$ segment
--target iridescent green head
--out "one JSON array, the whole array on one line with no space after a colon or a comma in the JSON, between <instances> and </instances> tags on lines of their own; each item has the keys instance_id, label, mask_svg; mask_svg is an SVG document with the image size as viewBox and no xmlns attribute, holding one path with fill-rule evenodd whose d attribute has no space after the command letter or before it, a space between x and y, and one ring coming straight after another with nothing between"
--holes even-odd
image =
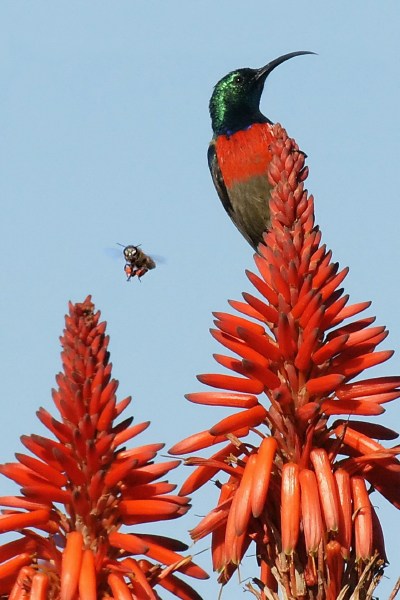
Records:
<instances>
[{"instance_id":1,"label":"iridescent green head","mask_svg":"<svg viewBox=\"0 0 400 600\"><path fill-rule=\"evenodd\" d=\"M210 113L214 135L231 133L247 127L253 123L270 122L260 111L259 105L266 78L278 65L296 56L315 53L306 51L299 51L283 55L259 69L243 68L230 72L216 84L209 105Z\"/></svg>"}]
</instances>

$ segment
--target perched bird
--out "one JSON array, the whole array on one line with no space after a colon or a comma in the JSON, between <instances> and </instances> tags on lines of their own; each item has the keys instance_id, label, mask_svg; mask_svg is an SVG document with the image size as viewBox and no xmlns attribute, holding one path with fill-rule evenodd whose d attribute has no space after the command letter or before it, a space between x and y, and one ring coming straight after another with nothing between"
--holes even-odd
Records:
<instances>
[{"instance_id":1,"label":"perched bird","mask_svg":"<svg viewBox=\"0 0 400 600\"><path fill-rule=\"evenodd\" d=\"M213 137L208 150L208 162L215 187L226 211L236 226L252 247L256 249L269 225L269 200L271 189L267 176L269 163L272 157L269 148L273 138L271 121L261 113L259 105L266 78L280 64L296 56L315 53L306 51L299 51L283 55L259 69L244 68L230 72L217 83L214 89L209 106L213 132Z\"/></svg>"}]
</instances>

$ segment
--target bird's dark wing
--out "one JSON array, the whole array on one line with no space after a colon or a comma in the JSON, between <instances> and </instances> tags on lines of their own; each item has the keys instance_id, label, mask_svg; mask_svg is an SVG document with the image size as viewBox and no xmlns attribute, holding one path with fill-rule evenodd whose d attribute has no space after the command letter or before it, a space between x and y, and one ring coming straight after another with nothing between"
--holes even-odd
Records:
<instances>
[{"instance_id":1,"label":"bird's dark wing","mask_svg":"<svg viewBox=\"0 0 400 600\"><path fill-rule=\"evenodd\" d=\"M234 211L225 185L223 179L221 171L219 167L216 153L215 144L214 140L212 140L209 146L207 155L209 167L214 184L220 199L226 211L231 218Z\"/></svg>"}]
</instances>

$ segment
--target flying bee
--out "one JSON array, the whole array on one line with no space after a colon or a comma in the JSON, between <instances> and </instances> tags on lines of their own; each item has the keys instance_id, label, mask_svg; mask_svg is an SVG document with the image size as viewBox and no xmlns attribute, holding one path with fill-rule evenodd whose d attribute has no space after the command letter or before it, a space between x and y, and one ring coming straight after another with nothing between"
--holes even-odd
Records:
<instances>
[{"instance_id":1,"label":"flying bee","mask_svg":"<svg viewBox=\"0 0 400 600\"><path fill-rule=\"evenodd\" d=\"M117 244L124 248L123 253L126 263L124 267L125 274L127 275L127 281L136 276L140 279L144 275L150 270L156 267L155 261L149 256L145 254L143 250L140 249L140 245L136 246L132 245L125 246L122 244Z\"/></svg>"}]
</instances>

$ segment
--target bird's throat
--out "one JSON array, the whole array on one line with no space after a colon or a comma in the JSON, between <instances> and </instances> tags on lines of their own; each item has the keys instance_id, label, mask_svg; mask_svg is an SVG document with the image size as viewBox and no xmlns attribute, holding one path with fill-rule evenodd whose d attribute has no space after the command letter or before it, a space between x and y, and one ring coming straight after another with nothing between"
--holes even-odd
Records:
<instances>
[{"instance_id":1,"label":"bird's throat","mask_svg":"<svg viewBox=\"0 0 400 600\"><path fill-rule=\"evenodd\" d=\"M241 130L231 135L221 135L217 137L215 143L218 162L223 178L225 185L228 189L236 183L241 182L256 176L267 175L268 167L272 157L269 147L274 138L272 131L272 126L268 123L256 123L245 129Z\"/></svg>"}]
</instances>

